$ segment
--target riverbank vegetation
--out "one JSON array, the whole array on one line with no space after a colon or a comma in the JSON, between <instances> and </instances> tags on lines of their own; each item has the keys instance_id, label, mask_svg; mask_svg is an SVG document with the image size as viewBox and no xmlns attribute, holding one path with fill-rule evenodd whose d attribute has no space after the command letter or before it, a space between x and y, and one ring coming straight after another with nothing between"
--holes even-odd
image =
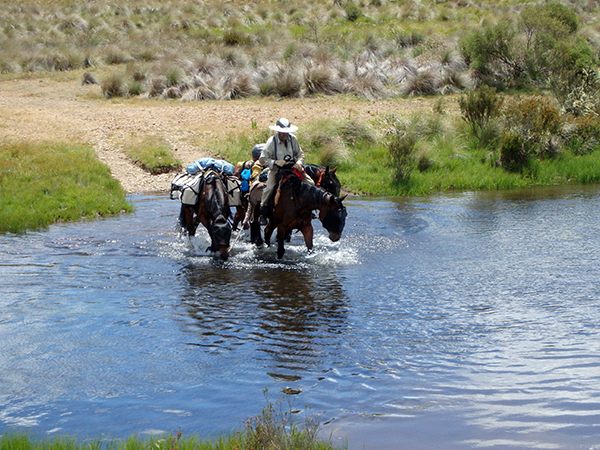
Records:
<instances>
[{"instance_id":1,"label":"riverbank vegetation","mask_svg":"<svg viewBox=\"0 0 600 450\"><path fill-rule=\"evenodd\" d=\"M493 189L600 181L600 78L597 71L600 52L600 25L597 2L553 1L548 2L468 0L407 0L257 1L181 1L76 2L72 0L26 1L16 4L0 0L0 72L26 77L28 73L84 70L82 83L96 84L104 97L168 102L233 101L240 98L301 99L309 97L356 98L366 102L421 96L438 98L431 111L401 116L393 113L366 118L348 113L347 117L318 118L302 125L298 135L309 162L338 167L338 176L349 191L365 194L394 195L421 195L439 191ZM218 156L233 162L247 159L253 145L267 140L270 132L254 127L224 139L201 142ZM168 143L143 141L125 145L131 157L152 173L180 168L182 163L169 157Z\"/></svg>"},{"instance_id":2,"label":"riverbank vegetation","mask_svg":"<svg viewBox=\"0 0 600 450\"><path fill-rule=\"evenodd\" d=\"M22 233L26 230L42 228L54 223L115 214L132 211L132 206L126 201L124 192L118 181L111 177L109 169L97 159L93 149L86 146L51 143L18 143L8 144L4 143L0 148L0 232Z\"/></svg>"},{"instance_id":3,"label":"riverbank vegetation","mask_svg":"<svg viewBox=\"0 0 600 450\"><path fill-rule=\"evenodd\" d=\"M333 450L341 448L316 436L321 425L313 415L306 415L303 420L298 419L299 412L283 397L274 402L270 400L265 389L266 405L259 414L244 421L242 429L216 439L202 439L196 435L184 436L180 428L175 434L152 437L144 440L137 436L119 440L96 439L82 442L72 438L61 436L51 439L37 439L26 433L20 432L7 432L0 436L0 450Z\"/></svg>"}]
</instances>

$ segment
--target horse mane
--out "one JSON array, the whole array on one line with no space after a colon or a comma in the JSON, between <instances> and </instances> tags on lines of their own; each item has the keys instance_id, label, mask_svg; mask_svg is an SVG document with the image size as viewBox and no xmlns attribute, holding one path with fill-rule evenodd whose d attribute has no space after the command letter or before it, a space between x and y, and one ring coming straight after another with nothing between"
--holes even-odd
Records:
<instances>
[{"instance_id":1,"label":"horse mane","mask_svg":"<svg viewBox=\"0 0 600 450\"><path fill-rule=\"evenodd\" d=\"M221 177L218 173L211 171L206 174L204 180L204 185L203 190L206 190L212 187L212 195L207 195L205 200L207 209L213 217L216 217L223 214L227 219L229 215L228 200L225 186L222 181ZM209 194L208 190L206 194Z\"/></svg>"},{"instance_id":2,"label":"horse mane","mask_svg":"<svg viewBox=\"0 0 600 450\"><path fill-rule=\"evenodd\" d=\"M325 204L330 201L331 194L324 189L310 184L306 182L299 182L298 193L299 198L304 199L308 203L316 205L321 206Z\"/></svg>"}]
</instances>

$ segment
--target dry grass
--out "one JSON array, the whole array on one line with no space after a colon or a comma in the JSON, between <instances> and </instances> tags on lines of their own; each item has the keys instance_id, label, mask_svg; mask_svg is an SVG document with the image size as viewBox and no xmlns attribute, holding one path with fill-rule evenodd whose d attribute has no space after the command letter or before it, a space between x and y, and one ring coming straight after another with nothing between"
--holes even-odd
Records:
<instances>
[{"instance_id":1,"label":"dry grass","mask_svg":"<svg viewBox=\"0 0 600 450\"><path fill-rule=\"evenodd\" d=\"M516 20L526 0L514 2L489 0L440 2L429 0L402 2L383 0L364 2L324 2L313 0L278 2L236 0L225 3L218 1L131 0L119 3L102 0L83 2L72 0L25 0L16 4L9 0L0 0L0 72L18 74L39 71L65 71L85 69L99 78L102 72L124 73L119 66L134 64L146 77L134 80L132 71L124 74L122 95L191 100L214 99L235 99L256 95L291 97L330 95L347 92L372 100L409 94L445 94L467 89L474 84L466 64L457 57L456 42L467 31L506 17ZM583 32L593 42L600 42L593 18L597 7L594 2L572 3L587 25ZM437 70L429 70L433 63Z\"/></svg>"}]
</instances>

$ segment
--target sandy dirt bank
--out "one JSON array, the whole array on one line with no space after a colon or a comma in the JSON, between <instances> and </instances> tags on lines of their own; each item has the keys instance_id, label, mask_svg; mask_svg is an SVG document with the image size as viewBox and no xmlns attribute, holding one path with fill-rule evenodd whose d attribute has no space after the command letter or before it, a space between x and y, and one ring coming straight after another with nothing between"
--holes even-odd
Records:
<instances>
[{"instance_id":1,"label":"sandy dirt bank","mask_svg":"<svg viewBox=\"0 0 600 450\"><path fill-rule=\"evenodd\" d=\"M92 145L99 159L109 166L112 174L128 193L155 192L167 192L174 174L151 175L132 163L122 149L131 140L151 136L157 136L169 142L177 158L186 164L206 156L214 156L213 150L206 147L213 139L226 136L230 133L251 132L253 122L261 129L273 124L279 117L286 117L301 128L297 133L302 144L302 125L319 118L339 118L354 116L366 119L390 112L400 114L422 109L430 110L432 100L418 99L387 100L374 102L361 100L326 98L294 99L278 101L271 99L196 102L192 103L175 100L103 100L99 85L82 85L72 81L57 81L47 78L0 81L0 142L21 140L32 141L62 141L84 143Z\"/></svg>"}]
</instances>

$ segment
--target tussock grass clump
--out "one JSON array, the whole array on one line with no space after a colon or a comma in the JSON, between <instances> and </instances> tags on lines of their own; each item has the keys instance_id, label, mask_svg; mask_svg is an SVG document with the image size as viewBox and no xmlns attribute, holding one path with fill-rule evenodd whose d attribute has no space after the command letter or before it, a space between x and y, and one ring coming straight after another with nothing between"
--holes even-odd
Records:
<instances>
[{"instance_id":1,"label":"tussock grass clump","mask_svg":"<svg viewBox=\"0 0 600 450\"><path fill-rule=\"evenodd\" d=\"M0 146L0 225L0 232L22 233L28 230L46 227L55 222L70 221L102 215L110 215L133 210L126 201L124 191L116 180L112 178L108 168L96 159L93 149L85 146L50 143L5 143Z\"/></svg>"},{"instance_id":2,"label":"tussock grass clump","mask_svg":"<svg viewBox=\"0 0 600 450\"><path fill-rule=\"evenodd\" d=\"M370 100L405 95L453 94L473 87L474 81L505 87L548 87L571 108L578 108L596 89L597 83L580 75L596 65L599 39L592 19L598 8L532 4L517 0L508 11L504 2L486 2L476 13L464 3L450 9L446 3L390 2L375 0L367 2L339 1L325 4L304 0L293 4L278 2L267 5L261 2L224 3L213 0L203 2L150 0L142 5L67 1L39 3L28 0L17 9L8 2L0 2L0 72L60 71L137 63L157 63L135 89L127 89L130 95L197 100L205 98L234 99L250 95L293 97L308 95L350 93ZM212 81L204 80L212 93L186 94L191 79L199 74L211 75ZM233 82L250 67L256 71L251 82ZM204 58L206 66L189 67L189 61ZM161 90L151 80L163 76L167 79ZM171 65L169 74L160 68L163 62ZM549 69L551 78L543 78Z\"/></svg>"},{"instance_id":3,"label":"tussock grass clump","mask_svg":"<svg viewBox=\"0 0 600 450\"><path fill-rule=\"evenodd\" d=\"M103 94L105 98L109 99L115 97L123 97L127 95L127 90L125 84L124 76L121 74L113 73L103 80L101 84L101 89Z\"/></svg>"},{"instance_id":4,"label":"tussock grass clump","mask_svg":"<svg viewBox=\"0 0 600 450\"><path fill-rule=\"evenodd\" d=\"M96 76L93 74L89 72L84 72L82 76L82 80L81 84L84 85L96 84L100 84L100 83Z\"/></svg>"}]
</instances>

